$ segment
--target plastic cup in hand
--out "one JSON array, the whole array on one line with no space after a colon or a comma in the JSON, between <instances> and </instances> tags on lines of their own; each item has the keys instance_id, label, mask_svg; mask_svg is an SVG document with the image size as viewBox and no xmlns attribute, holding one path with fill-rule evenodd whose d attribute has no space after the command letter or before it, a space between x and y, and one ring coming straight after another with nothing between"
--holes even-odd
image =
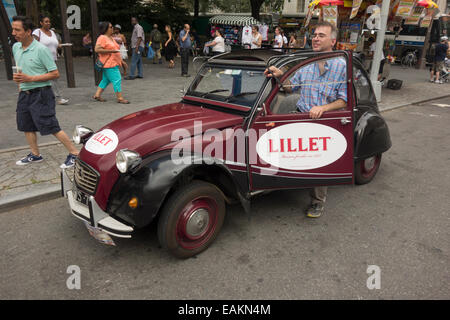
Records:
<instances>
[{"instance_id":1,"label":"plastic cup in hand","mask_svg":"<svg viewBox=\"0 0 450 320\"><path fill-rule=\"evenodd\" d=\"M22 73L22 68L19 66L13 66L12 68L13 74L16 73Z\"/></svg>"}]
</instances>

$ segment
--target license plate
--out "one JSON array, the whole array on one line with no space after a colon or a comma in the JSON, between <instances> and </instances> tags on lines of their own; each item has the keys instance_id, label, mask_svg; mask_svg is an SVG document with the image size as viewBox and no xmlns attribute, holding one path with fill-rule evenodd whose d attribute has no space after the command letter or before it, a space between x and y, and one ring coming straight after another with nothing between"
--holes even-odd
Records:
<instances>
[{"instance_id":1,"label":"license plate","mask_svg":"<svg viewBox=\"0 0 450 320\"><path fill-rule=\"evenodd\" d=\"M88 231L92 237L93 237L101 243L108 245L115 246L115 244L112 238L105 232L101 229L91 226L89 223L85 222L86 228L87 226Z\"/></svg>"},{"instance_id":2,"label":"license plate","mask_svg":"<svg viewBox=\"0 0 450 320\"><path fill-rule=\"evenodd\" d=\"M88 206L88 196L82 192L77 190L75 192L74 190L75 200L77 201L87 206Z\"/></svg>"}]
</instances>

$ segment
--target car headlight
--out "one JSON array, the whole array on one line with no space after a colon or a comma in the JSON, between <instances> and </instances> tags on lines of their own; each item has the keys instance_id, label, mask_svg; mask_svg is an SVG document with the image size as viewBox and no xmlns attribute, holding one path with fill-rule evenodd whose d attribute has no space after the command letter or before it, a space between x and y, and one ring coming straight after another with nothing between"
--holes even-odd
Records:
<instances>
[{"instance_id":1,"label":"car headlight","mask_svg":"<svg viewBox=\"0 0 450 320\"><path fill-rule=\"evenodd\" d=\"M123 150L118 151L116 155L116 166L118 170L122 173L125 173L135 168L140 164L142 160L140 156L137 152L126 149L121 149Z\"/></svg>"},{"instance_id":2,"label":"car headlight","mask_svg":"<svg viewBox=\"0 0 450 320\"><path fill-rule=\"evenodd\" d=\"M73 140L75 143L76 144L85 143L90 137L94 132L92 129L85 127L81 125L76 125L73 135Z\"/></svg>"}]
</instances>

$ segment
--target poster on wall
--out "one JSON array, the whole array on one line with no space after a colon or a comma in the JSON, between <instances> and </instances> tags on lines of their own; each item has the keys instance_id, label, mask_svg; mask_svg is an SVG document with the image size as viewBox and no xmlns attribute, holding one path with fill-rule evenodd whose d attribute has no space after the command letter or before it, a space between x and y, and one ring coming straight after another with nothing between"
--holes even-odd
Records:
<instances>
[{"instance_id":1,"label":"poster on wall","mask_svg":"<svg viewBox=\"0 0 450 320\"><path fill-rule=\"evenodd\" d=\"M358 13L360 7L362 3L362 0L353 0L352 9L350 16L350 19L353 19Z\"/></svg>"},{"instance_id":2,"label":"poster on wall","mask_svg":"<svg viewBox=\"0 0 450 320\"><path fill-rule=\"evenodd\" d=\"M411 13L412 14L414 6L416 2L416 0L401 0L398 7L396 15L399 16L406 18L410 17Z\"/></svg>"},{"instance_id":3,"label":"poster on wall","mask_svg":"<svg viewBox=\"0 0 450 320\"><path fill-rule=\"evenodd\" d=\"M10 22L12 25L12 18L17 15L17 12L15 7L14 0L2 0L3 5L8 16Z\"/></svg>"},{"instance_id":4,"label":"poster on wall","mask_svg":"<svg viewBox=\"0 0 450 320\"><path fill-rule=\"evenodd\" d=\"M420 18L424 10L424 7L419 6L414 8L411 15L405 20L405 24L408 25L418 25L419 23Z\"/></svg>"},{"instance_id":5,"label":"poster on wall","mask_svg":"<svg viewBox=\"0 0 450 320\"><path fill-rule=\"evenodd\" d=\"M426 9L426 15L422 20L420 23L420 27L423 27L428 28L431 23L431 22L433 18L433 10L430 10Z\"/></svg>"},{"instance_id":6,"label":"poster on wall","mask_svg":"<svg viewBox=\"0 0 450 320\"><path fill-rule=\"evenodd\" d=\"M337 6L323 6L323 20L331 23L336 26L337 26L338 11Z\"/></svg>"}]
</instances>

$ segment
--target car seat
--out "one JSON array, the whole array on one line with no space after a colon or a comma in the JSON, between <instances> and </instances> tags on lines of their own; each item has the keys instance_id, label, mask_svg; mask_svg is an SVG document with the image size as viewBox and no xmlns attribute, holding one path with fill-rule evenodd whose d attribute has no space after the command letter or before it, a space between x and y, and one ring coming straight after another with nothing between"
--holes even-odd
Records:
<instances>
[{"instance_id":1,"label":"car seat","mask_svg":"<svg viewBox=\"0 0 450 320\"><path fill-rule=\"evenodd\" d=\"M282 94L281 96L279 93L274 101L275 102L274 106L272 110L272 114L287 114L293 111L297 111L297 103L300 98L300 94Z\"/></svg>"}]
</instances>

